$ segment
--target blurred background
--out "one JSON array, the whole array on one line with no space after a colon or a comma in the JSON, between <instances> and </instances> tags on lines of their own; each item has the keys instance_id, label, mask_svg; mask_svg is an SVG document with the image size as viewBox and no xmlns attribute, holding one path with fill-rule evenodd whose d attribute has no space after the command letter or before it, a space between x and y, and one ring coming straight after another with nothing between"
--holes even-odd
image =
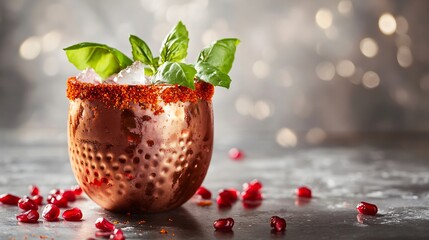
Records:
<instances>
[{"instance_id":1,"label":"blurred background","mask_svg":"<svg viewBox=\"0 0 429 240\"><path fill-rule=\"evenodd\" d=\"M66 143L67 100L65 96L66 78L79 73L67 60L63 48L82 41L100 42L115 47L129 55L131 50L128 41L129 34L139 35L156 53L165 35L181 19L187 27L190 35L189 63L195 61L200 50L214 40L226 37L237 37L241 40L230 76L234 80L230 90L217 88L214 99L216 144L238 144L249 136L257 136L254 141L264 141L279 147L293 147L303 144L321 144L331 136L344 136L369 133L381 134L393 132L424 132L429 130L429 15L429 2L424 0L368 1L336 0L326 1L194 0L169 1L165 0L118 1L50 0L1 0L0 5L0 131L2 142L37 143Z\"/></svg>"}]
</instances>

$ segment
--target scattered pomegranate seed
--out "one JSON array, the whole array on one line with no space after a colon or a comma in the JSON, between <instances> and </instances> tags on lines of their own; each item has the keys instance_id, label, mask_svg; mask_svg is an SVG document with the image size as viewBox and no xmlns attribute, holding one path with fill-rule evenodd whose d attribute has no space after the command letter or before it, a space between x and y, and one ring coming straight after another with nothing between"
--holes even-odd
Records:
<instances>
[{"instance_id":1,"label":"scattered pomegranate seed","mask_svg":"<svg viewBox=\"0 0 429 240\"><path fill-rule=\"evenodd\" d=\"M11 194L3 194L1 195L0 196L0 202L3 204L10 205L14 205L15 207L18 203L18 202L21 198Z\"/></svg>"},{"instance_id":2,"label":"scattered pomegranate seed","mask_svg":"<svg viewBox=\"0 0 429 240\"><path fill-rule=\"evenodd\" d=\"M74 208L66 210L65 210L62 215L63 218L68 221L79 221L81 220L83 216L82 211L78 208Z\"/></svg>"},{"instance_id":3,"label":"scattered pomegranate seed","mask_svg":"<svg viewBox=\"0 0 429 240\"><path fill-rule=\"evenodd\" d=\"M74 193L76 197L77 196L78 196L82 194L82 190L80 186L78 185L74 185L76 186L72 186L71 189Z\"/></svg>"},{"instance_id":4,"label":"scattered pomegranate seed","mask_svg":"<svg viewBox=\"0 0 429 240\"><path fill-rule=\"evenodd\" d=\"M219 196L218 196L216 200L217 203L219 208L228 208L232 206L232 202L230 200L223 198Z\"/></svg>"},{"instance_id":5,"label":"scattered pomegranate seed","mask_svg":"<svg viewBox=\"0 0 429 240\"><path fill-rule=\"evenodd\" d=\"M239 192L236 190L232 188L230 189L221 189L219 192L219 196L224 199L230 201L232 203L236 202L238 199Z\"/></svg>"},{"instance_id":6,"label":"scattered pomegranate seed","mask_svg":"<svg viewBox=\"0 0 429 240\"><path fill-rule=\"evenodd\" d=\"M18 202L18 207L25 211L32 210L38 210L38 206L37 205L34 201L27 197L22 197Z\"/></svg>"},{"instance_id":7,"label":"scattered pomegranate seed","mask_svg":"<svg viewBox=\"0 0 429 240\"><path fill-rule=\"evenodd\" d=\"M34 195L36 196L32 196L31 199L38 205L42 205L43 203L43 196L39 195Z\"/></svg>"},{"instance_id":8,"label":"scattered pomegranate seed","mask_svg":"<svg viewBox=\"0 0 429 240\"><path fill-rule=\"evenodd\" d=\"M116 229L112 232L114 233L110 235L110 240L125 240L125 237L121 229Z\"/></svg>"},{"instance_id":9,"label":"scattered pomegranate seed","mask_svg":"<svg viewBox=\"0 0 429 240\"><path fill-rule=\"evenodd\" d=\"M101 217L96 220L95 225L96 228L102 230L102 231L106 231L110 232L114 230L115 229L115 225L107 220L107 219Z\"/></svg>"},{"instance_id":10,"label":"scattered pomegranate seed","mask_svg":"<svg viewBox=\"0 0 429 240\"><path fill-rule=\"evenodd\" d=\"M212 195L212 194L209 190L202 186L200 186L196 192L195 194L198 195L200 195L202 199L211 199Z\"/></svg>"},{"instance_id":11,"label":"scattered pomegranate seed","mask_svg":"<svg viewBox=\"0 0 429 240\"><path fill-rule=\"evenodd\" d=\"M243 186L243 191L253 190L258 191L260 191L261 190L263 186L261 182L260 182L256 179L252 180L252 181L248 183L244 183Z\"/></svg>"},{"instance_id":12,"label":"scattered pomegranate seed","mask_svg":"<svg viewBox=\"0 0 429 240\"><path fill-rule=\"evenodd\" d=\"M243 201L261 201L263 199L262 195L259 190L255 190L251 188L246 191L242 193L241 197Z\"/></svg>"},{"instance_id":13,"label":"scattered pomegranate seed","mask_svg":"<svg viewBox=\"0 0 429 240\"><path fill-rule=\"evenodd\" d=\"M32 196L39 195L40 192L38 187L35 185L30 185L29 188L31 197Z\"/></svg>"},{"instance_id":14,"label":"scattered pomegranate seed","mask_svg":"<svg viewBox=\"0 0 429 240\"><path fill-rule=\"evenodd\" d=\"M62 195L58 194L53 194L55 195L50 194L52 195L48 195L47 200L47 202L53 204L57 206L57 207L64 208L68 207L68 202L66 198Z\"/></svg>"},{"instance_id":15,"label":"scattered pomegranate seed","mask_svg":"<svg viewBox=\"0 0 429 240\"><path fill-rule=\"evenodd\" d=\"M358 204L356 208L359 213L367 215L376 215L378 211L378 209L376 205L366 202L360 202L362 203Z\"/></svg>"},{"instance_id":16,"label":"scattered pomegranate seed","mask_svg":"<svg viewBox=\"0 0 429 240\"><path fill-rule=\"evenodd\" d=\"M60 214L60 209L55 205L51 204L47 204L44 209L42 213L42 216L45 220L50 221L54 221L58 220L58 218Z\"/></svg>"},{"instance_id":17,"label":"scattered pomegranate seed","mask_svg":"<svg viewBox=\"0 0 429 240\"><path fill-rule=\"evenodd\" d=\"M244 156L244 154L240 149L236 148L231 148L228 153L229 157L233 160L241 160Z\"/></svg>"},{"instance_id":18,"label":"scattered pomegranate seed","mask_svg":"<svg viewBox=\"0 0 429 240\"><path fill-rule=\"evenodd\" d=\"M286 220L277 216L272 216L270 222L271 227L276 231L278 232L283 231L286 229Z\"/></svg>"},{"instance_id":19,"label":"scattered pomegranate seed","mask_svg":"<svg viewBox=\"0 0 429 240\"><path fill-rule=\"evenodd\" d=\"M298 197L307 198L312 198L312 193L310 189L307 187L303 186L298 188L297 187L296 194Z\"/></svg>"},{"instance_id":20,"label":"scattered pomegranate seed","mask_svg":"<svg viewBox=\"0 0 429 240\"><path fill-rule=\"evenodd\" d=\"M219 219L215 221L213 225L216 231L232 231L232 229L234 225L234 220L231 218L227 218L223 219Z\"/></svg>"},{"instance_id":21,"label":"scattered pomegranate seed","mask_svg":"<svg viewBox=\"0 0 429 240\"><path fill-rule=\"evenodd\" d=\"M76 199L76 197L73 191L71 190L63 190L65 191L61 191L61 193L60 193L63 197L67 199L68 202L74 202Z\"/></svg>"},{"instance_id":22,"label":"scattered pomegranate seed","mask_svg":"<svg viewBox=\"0 0 429 240\"><path fill-rule=\"evenodd\" d=\"M39 216L39 214L37 210L29 210L27 211L22 213L16 216L16 218L19 222L30 223L34 223L38 222Z\"/></svg>"}]
</instances>

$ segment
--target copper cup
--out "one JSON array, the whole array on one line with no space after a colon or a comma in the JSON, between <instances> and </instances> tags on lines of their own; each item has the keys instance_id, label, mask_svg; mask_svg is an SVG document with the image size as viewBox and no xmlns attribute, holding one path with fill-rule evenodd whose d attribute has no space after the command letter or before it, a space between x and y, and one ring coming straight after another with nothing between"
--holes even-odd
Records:
<instances>
[{"instance_id":1,"label":"copper cup","mask_svg":"<svg viewBox=\"0 0 429 240\"><path fill-rule=\"evenodd\" d=\"M213 89L209 86L201 86L194 91L180 87L164 85L136 86L112 85L82 83L71 77L68 81L67 94L70 100L68 115L68 139L70 162L77 181L87 195L96 203L107 210L119 212L159 212L177 208L190 199L201 184L207 172L212 155L213 141L213 116L211 98ZM176 97L186 93L196 95L189 101L183 101ZM149 91L156 99L146 97ZM206 97L202 91L211 91ZM168 98L165 93L167 89L170 93ZM178 94L170 95L177 90Z\"/></svg>"}]
</instances>

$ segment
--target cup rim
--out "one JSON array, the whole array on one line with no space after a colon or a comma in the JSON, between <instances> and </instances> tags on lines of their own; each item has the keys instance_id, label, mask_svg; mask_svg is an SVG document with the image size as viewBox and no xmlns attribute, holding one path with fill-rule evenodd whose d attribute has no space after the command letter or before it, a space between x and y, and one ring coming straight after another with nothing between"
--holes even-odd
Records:
<instances>
[{"instance_id":1,"label":"cup rim","mask_svg":"<svg viewBox=\"0 0 429 240\"><path fill-rule=\"evenodd\" d=\"M82 82L76 79L76 77L69 77L67 80L67 86L66 95L69 100L74 100L79 99L92 101L97 100L102 102L109 106L120 109L124 109L129 108L130 104L150 105L150 107L154 107L161 103L193 102L202 101L211 101L214 94L214 86L208 83L201 81L195 82L195 90L183 86L167 84L135 85L103 84L97 84Z\"/></svg>"}]
</instances>

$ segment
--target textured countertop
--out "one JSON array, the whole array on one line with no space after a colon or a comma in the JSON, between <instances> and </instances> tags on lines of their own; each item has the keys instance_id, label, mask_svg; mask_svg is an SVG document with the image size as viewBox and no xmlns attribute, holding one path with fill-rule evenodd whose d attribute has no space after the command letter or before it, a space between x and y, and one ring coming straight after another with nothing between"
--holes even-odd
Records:
<instances>
[{"instance_id":1,"label":"textured countertop","mask_svg":"<svg viewBox=\"0 0 429 240\"><path fill-rule=\"evenodd\" d=\"M95 219L101 216L113 221L117 221L128 239L266 239L277 238L300 239L429 239L429 151L426 144L416 144L401 140L401 144L387 145L357 144L332 144L321 147L306 147L291 149L280 149L267 144L243 143L242 146L246 153L246 158L239 162L228 159L226 147L216 149L209 172L203 185L212 191L215 195L220 188L234 187L240 189L242 184L257 177L264 185L263 192L265 199L260 207L253 209L245 209L239 201L230 210L219 210L215 204L208 207L200 207L190 200L177 210L159 214L143 214L121 215L105 211L86 198L80 199L71 205L80 207L83 211L84 220L80 222L47 222L40 220L38 224L22 224L17 222L15 218L19 208L4 205L0 206L0 239L87 239L93 237L96 230L94 226ZM39 186L43 195L53 188L67 188L75 183L68 160L66 144L1 144L0 149L0 193L28 194L28 185L35 184ZM212 226L214 220L224 217L231 217L235 219L234 233L223 233L215 232ZM361 201L374 202L379 208L379 214L375 217L358 215L354 207ZM287 232L272 234L268 221L274 214L287 219ZM294 190L303 184L312 187L314 198L307 202L299 201L294 195ZM167 234L160 234L161 229L167 230Z\"/></svg>"}]
</instances>

